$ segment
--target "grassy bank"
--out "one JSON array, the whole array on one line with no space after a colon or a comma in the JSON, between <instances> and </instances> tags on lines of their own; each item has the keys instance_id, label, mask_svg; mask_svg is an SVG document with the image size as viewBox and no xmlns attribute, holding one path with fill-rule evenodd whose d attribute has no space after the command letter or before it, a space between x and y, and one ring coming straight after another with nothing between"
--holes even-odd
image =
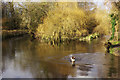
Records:
<instances>
[{"instance_id":1,"label":"grassy bank","mask_svg":"<svg viewBox=\"0 0 120 80\"><path fill-rule=\"evenodd\" d=\"M15 37L21 36L28 33L28 31L26 30L2 30L2 39L5 39Z\"/></svg>"},{"instance_id":2,"label":"grassy bank","mask_svg":"<svg viewBox=\"0 0 120 80\"><path fill-rule=\"evenodd\" d=\"M110 48L110 54L114 55L115 56L120 56L119 50L120 52L120 47L116 47L114 48Z\"/></svg>"},{"instance_id":3,"label":"grassy bank","mask_svg":"<svg viewBox=\"0 0 120 80\"><path fill-rule=\"evenodd\" d=\"M107 42L105 43L106 51L111 54L116 56L120 56L120 52L119 54L120 48L120 41L112 41L114 40Z\"/></svg>"},{"instance_id":4,"label":"grassy bank","mask_svg":"<svg viewBox=\"0 0 120 80\"><path fill-rule=\"evenodd\" d=\"M78 39L81 41L91 41L91 40L99 38L100 35L97 33L93 33L95 34L91 34L85 37L82 37Z\"/></svg>"}]
</instances>

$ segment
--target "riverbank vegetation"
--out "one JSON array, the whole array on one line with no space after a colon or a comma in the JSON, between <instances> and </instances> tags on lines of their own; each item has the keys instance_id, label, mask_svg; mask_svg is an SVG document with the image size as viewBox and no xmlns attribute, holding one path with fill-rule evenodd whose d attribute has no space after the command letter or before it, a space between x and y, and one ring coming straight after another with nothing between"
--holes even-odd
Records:
<instances>
[{"instance_id":1,"label":"riverbank vegetation","mask_svg":"<svg viewBox=\"0 0 120 80\"><path fill-rule=\"evenodd\" d=\"M16 37L21 36L22 36L28 33L28 31L26 30L2 30L2 39L6 39L14 37L18 36Z\"/></svg>"},{"instance_id":2,"label":"riverbank vegetation","mask_svg":"<svg viewBox=\"0 0 120 80\"><path fill-rule=\"evenodd\" d=\"M75 3L56 3L55 7L54 9L49 11L46 18L44 19L43 24L40 24L37 29L36 35L38 38L50 40L54 40L56 41L60 39L61 40L77 38L79 39L82 35L84 37L88 35L89 34L91 34L95 26L96 27L98 24L99 23L95 20L94 15L90 14L90 12L86 12L78 7L77 5L79 4Z\"/></svg>"},{"instance_id":3,"label":"riverbank vegetation","mask_svg":"<svg viewBox=\"0 0 120 80\"><path fill-rule=\"evenodd\" d=\"M94 36L94 34L97 34L97 36L110 35L111 31L111 29L113 26L111 27L111 22L110 24L111 19L109 15L114 12L118 13L119 9L115 11L109 8L109 9L103 9L99 6L96 4L92 2L48 2L50 3L46 2L38 3L40 2L29 3L31 2L24 3L6 2L2 2L2 23L3 30L21 30L32 34L32 36L41 40L50 41L55 41L59 42L67 40L74 40L79 39L77 40L82 40L82 38L85 38L85 40L92 40L92 39ZM110 7L105 4L103 4L103 6L108 8L108 7ZM91 39L88 38L92 37L91 38ZM114 35L113 33L112 36Z\"/></svg>"}]
</instances>

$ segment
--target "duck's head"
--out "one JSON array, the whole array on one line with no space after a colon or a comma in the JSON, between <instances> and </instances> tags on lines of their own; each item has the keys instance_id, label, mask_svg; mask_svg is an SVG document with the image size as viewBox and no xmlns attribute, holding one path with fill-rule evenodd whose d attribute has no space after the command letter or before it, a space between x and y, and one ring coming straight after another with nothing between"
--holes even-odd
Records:
<instances>
[{"instance_id":1,"label":"duck's head","mask_svg":"<svg viewBox=\"0 0 120 80\"><path fill-rule=\"evenodd\" d=\"M75 59L74 55L73 57L72 55L72 59Z\"/></svg>"}]
</instances>

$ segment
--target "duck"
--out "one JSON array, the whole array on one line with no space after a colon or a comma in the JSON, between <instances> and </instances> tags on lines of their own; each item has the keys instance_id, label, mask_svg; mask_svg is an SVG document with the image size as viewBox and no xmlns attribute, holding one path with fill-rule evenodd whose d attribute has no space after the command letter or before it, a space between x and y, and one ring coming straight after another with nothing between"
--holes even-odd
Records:
<instances>
[{"instance_id":1,"label":"duck","mask_svg":"<svg viewBox=\"0 0 120 80\"><path fill-rule=\"evenodd\" d=\"M70 58L72 63L72 66L75 66L75 61L76 61L74 56L70 56L72 57Z\"/></svg>"},{"instance_id":2,"label":"duck","mask_svg":"<svg viewBox=\"0 0 120 80\"><path fill-rule=\"evenodd\" d=\"M75 57L73 55L71 58L71 62L75 62Z\"/></svg>"}]
</instances>

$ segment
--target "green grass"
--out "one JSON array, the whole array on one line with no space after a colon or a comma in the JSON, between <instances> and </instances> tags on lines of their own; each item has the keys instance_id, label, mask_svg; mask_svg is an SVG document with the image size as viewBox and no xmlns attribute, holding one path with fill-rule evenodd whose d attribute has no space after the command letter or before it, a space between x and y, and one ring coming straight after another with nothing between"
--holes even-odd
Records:
<instances>
[{"instance_id":1,"label":"green grass","mask_svg":"<svg viewBox=\"0 0 120 80\"><path fill-rule=\"evenodd\" d=\"M119 44L120 44L120 41L115 41L111 43L114 45Z\"/></svg>"},{"instance_id":2,"label":"green grass","mask_svg":"<svg viewBox=\"0 0 120 80\"><path fill-rule=\"evenodd\" d=\"M99 35L98 33L93 33L95 34L91 34L85 37L82 37L78 39L81 41L90 41L94 39L96 39L100 36Z\"/></svg>"}]
</instances>

